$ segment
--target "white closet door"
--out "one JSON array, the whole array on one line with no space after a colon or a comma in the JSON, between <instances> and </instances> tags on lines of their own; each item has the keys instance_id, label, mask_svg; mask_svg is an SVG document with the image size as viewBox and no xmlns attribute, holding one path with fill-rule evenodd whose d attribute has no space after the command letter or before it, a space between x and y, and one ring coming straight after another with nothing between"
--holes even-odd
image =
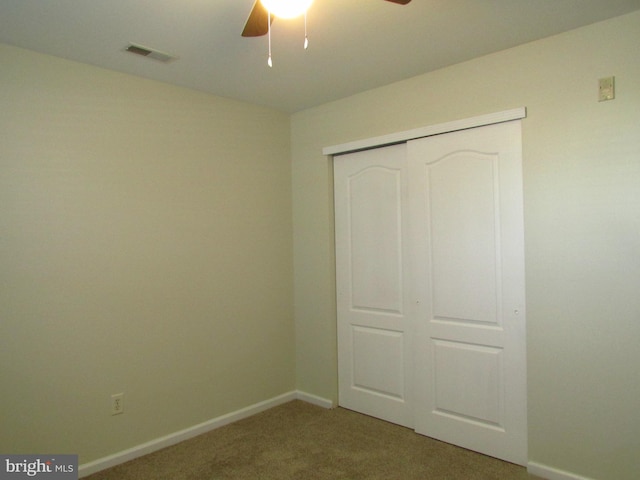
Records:
<instances>
[{"instance_id":1,"label":"white closet door","mask_svg":"<svg viewBox=\"0 0 640 480\"><path fill-rule=\"evenodd\" d=\"M520 122L509 122L411 141L408 146L411 234L410 247L414 261L413 304L416 310L415 327L415 427L417 432L454 444L519 464L527 462L526 425L526 355Z\"/></svg>"},{"instance_id":2,"label":"white closet door","mask_svg":"<svg viewBox=\"0 0 640 480\"><path fill-rule=\"evenodd\" d=\"M411 347L410 319L407 315L408 287L407 254L405 244L407 196L406 144L334 157L334 171L338 339L339 373L339 405L405 426L413 426L413 407L411 403L413 353Z\"/></svg>"}]
</instances>

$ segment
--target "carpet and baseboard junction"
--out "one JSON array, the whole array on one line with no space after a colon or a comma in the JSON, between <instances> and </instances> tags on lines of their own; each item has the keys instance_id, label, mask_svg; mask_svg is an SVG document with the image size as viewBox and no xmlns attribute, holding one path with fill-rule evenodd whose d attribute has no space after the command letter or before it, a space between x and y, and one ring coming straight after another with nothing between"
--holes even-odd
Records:
<instances>
[{"instance_id":1,"label":"carpet and baseboard junction","mask_svg":"<svg viewBox=\"0 0 640 480\"><path fill-rule=\"evenodd\" d=\"M342 408L334 408L330 401L300 392L286 394L123 452L80 466L80 477L90 480L233 480L244 479L277 480L299 479L310 480L387 480L391 479L414 480L590 480L534 463L525 468L417 434L412 430Z\"/></svg>"}]
</instances>

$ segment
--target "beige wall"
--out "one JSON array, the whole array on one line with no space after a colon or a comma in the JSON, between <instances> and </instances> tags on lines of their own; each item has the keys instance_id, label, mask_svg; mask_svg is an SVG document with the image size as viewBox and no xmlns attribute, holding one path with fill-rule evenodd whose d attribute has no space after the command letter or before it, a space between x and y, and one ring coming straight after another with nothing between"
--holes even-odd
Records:
<instances>
[{"instance_id":1,"label":"beige wall","mask_svg":"<svg viewBox=\"0 0 640 480\"><path fill-rule=\"evenodd\" d=\"M297 343L297 388L331 399L337 398L331 161L321 155L322 147L523 106L529 114L523 122L528 349L529 460L594 479L637 479L640 423L638 412L640 384L640 190L640 12L621 17L420 76L299 113L292 116L295 311ZM617 94L615 101L597 103L597 79L615 74Z\"/></svg>"},{"instance_id":2,"label":"beige wall","mask_svg":"<svg viewBox=\"0 0 640 480\"><path fill-rule=\"evenodd\" d=\"M4 453L78 453L83 464L295 389L293 315L290 138L289 116L275 111L0 45L0 451ZM110 394L125 391L125 414L110 417Z\"/></svg>"}]
</instances>

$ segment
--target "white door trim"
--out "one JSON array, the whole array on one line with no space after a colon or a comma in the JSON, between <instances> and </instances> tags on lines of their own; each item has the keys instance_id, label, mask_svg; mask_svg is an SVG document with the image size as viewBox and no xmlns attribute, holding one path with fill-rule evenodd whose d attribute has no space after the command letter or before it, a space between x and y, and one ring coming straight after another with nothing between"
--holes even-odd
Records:
<instances>
[{"instance_id":1,"label":"white door trim","mask_svg":"<svg viewBox=\"0 0 640 480\"><path fill-rule=\"evenodd\" d=\"M333 146L324 147L322 151L323 155L337 155L389 145L406 142L407 141L439 134L494 124L524 118L526 117L526 107L519 107L514 109L468 118L453 121L385 135L346 143Z\"/></svg>"}]
</instances>

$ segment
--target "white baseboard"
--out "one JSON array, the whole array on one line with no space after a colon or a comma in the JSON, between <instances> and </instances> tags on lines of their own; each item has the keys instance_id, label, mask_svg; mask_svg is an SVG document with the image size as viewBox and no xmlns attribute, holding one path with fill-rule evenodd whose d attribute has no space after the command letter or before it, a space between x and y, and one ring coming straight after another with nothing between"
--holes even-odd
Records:
<instances>
[{"instance_id":1,"label":"white baseboard","mask_svg":"<svg viewBox=\"0 0 640 480\"><path fill-rule=\"evenodd\" d=\"M595 480L590 478L582 476L535 462L529 461L527 465L527 473L549 480Z\"/></svg>"},{"instance_id":2,"label":"white baseboard","mask_svg":"<svg viewBox=\"0 0 640 480\"><path fill-rule=\"evenodd\" d=\"M331 400L320 397L315 395L300 391L296 391L296 399L318 406L328 409L336 407L336 404Z\"/></svg>"},{"instance_id":3,"label":"white baseboard","mask_svg":"<svg viewBox=\"0 0 640 480\"><path fill-rule=\"evenodd\" d=\"M330 408L334 406L332 401L314 395L299 391L291 391L268 400L241 409L174 433L155 439L151 441L79 466L79 477L82 478L97 472L129 461L205 433L228 424L232 423L293 400L297 399L326 408Z\"/></svg>"}]
</instances>

